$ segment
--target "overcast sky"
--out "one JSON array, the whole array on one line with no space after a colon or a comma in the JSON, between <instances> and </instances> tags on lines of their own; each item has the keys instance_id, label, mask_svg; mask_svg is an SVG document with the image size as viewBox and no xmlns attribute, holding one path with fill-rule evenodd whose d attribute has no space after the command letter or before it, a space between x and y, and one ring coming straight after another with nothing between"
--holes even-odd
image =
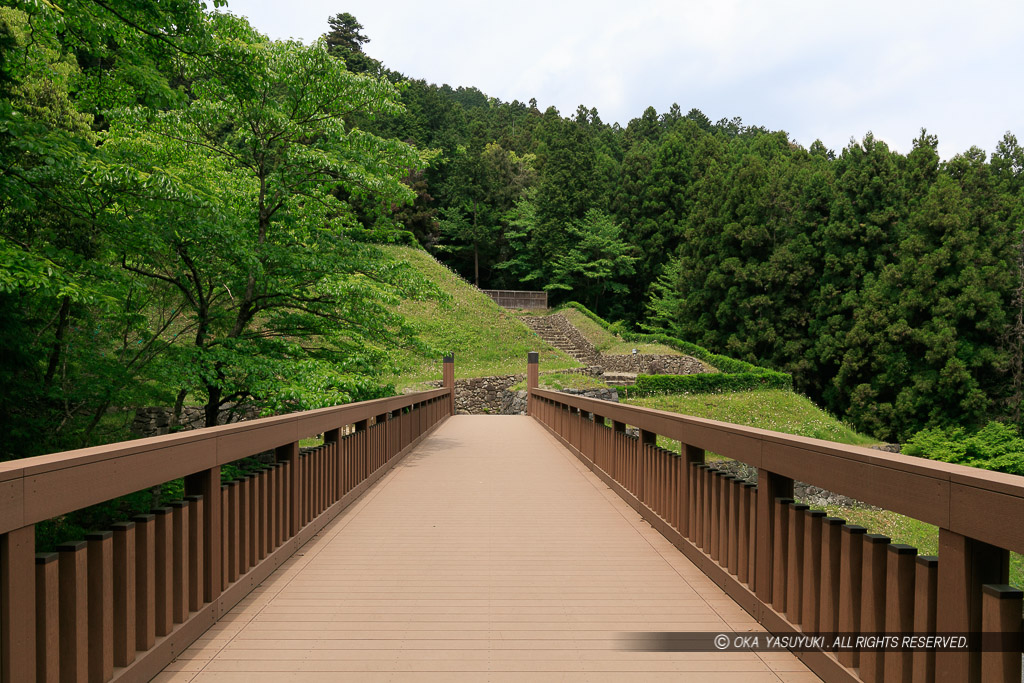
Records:
<instances>
[{"instance_id":1,"label":"overcast sky","mask_svg":"<svg viewBox=\"0 0 1024 683\"><path fill-rule=\"evenodd\" d=\"M741 116L745 124L785 130L804 147L819 139L837 152L869 131L905 153L923 126L938 137L944 159L975 145L989 152L1008 129L1024 139L1024 35L1023 2L870 0L839 2L831 0L673 0L591 1L522 0L517 4L459 0L349 0L344 2L229 0L229 10L247 17L257 29L275 39L294 38L310 42L326 31L326 18L341 11L353 14L365 27L368 54L405 75L440 84L472 86L504 101L537 99L541 110L553 104L564 115L571 115L579 104L597 108L604 122L626 124L650 105L663 114L676 101L684 112L696 107L713 120Z\"/></svg>"}]
</instances>

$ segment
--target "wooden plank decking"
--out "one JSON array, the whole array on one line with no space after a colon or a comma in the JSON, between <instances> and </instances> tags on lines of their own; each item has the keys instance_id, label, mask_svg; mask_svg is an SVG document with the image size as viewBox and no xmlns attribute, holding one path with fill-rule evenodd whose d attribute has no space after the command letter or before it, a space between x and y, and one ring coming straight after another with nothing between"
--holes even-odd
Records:
<instances>
[{"instance_id":1,"label":"wooden plank decking","mask_svg":"<svg viewBox=\"0 0 1024 683\"><path fill-rule=\"evenodd\" d=\"M670 681L805 682L820 680L789 653L657 653L622 651L617 634L630 631L759 631L761 627L569 453L532 418L509 416L456 416L442 426L156 678L160 682L361 681Z\"/></svg>"}]
</instances>

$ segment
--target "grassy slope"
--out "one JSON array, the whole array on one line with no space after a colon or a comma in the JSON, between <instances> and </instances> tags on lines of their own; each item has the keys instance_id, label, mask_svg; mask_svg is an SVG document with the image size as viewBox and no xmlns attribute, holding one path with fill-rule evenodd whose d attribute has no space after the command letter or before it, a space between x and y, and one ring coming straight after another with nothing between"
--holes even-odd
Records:
<instances>
[{"instance_id":1,"label":"grassy slope","mask_svg":"<svg viewBox=\"0 0 1024 683\"><path fill-rule=\"evenodd\" d=\"M742 425L802 436L829 440L852 445L869 445L877 443L876 439L859 434L813 404L809 399L792 392L777 390L709 394L669 395L635 398L625 398L623 402L631 404Z\"/></svg>"},{"instance_id":2,"label":"grassy slope","mask_svg":"<svg viewBox=\"0 0 1024 683\"><path fill-rule=\"evenodd\" d=\"M667 346L659 344L638 343L625 341L616 336L579 311L573 308L564 308L558 312L565 316L581 333L592 344L602 353L612 355L630 354L635 347L638 353L665 355L682 355L677 351Z\"/></svg>"},{"instance_id":3,"label":"grassy slope","mask_svg":"<svg viewBox=\"0 0 1024 683\"><path fill-rule=\"evenodd\" d=\"M451 296L451 301L445 304L411 301L403 303L400 310L418 329L423 340L440 351L452 351L455 355L456 378L525 373L527 352L539 350L541 367L550 370L580 367L574 359L544 343L512 313L499 307L488 297L422 250L406 247L388 247L396 256L407 261ZM398 360L403 369L401 376L394 379L398 390L441 378L441 358L426 358L410 352L400 352Z\"/></svg>"},{"instance_id":4,"label":"grassy slope","mask_svg":"<svg viewBox=\"0 0 1024 683\"><path fill-rule=\"evenodd\" d=\"M538 379L539 388L557 391L565 389L584 389L605 388L609 387L606 383L592 376L569 373L553 373L549 374L541 374ZM526 383L524 379L510 388L515 391L526 389Z\"/></svg>"},{"instance_id":5,"label":"grassy slope","mask_svg":"<svg viewBox=\"0 0 1024 683\"><path fill-rule=\"evenodd\" d=\"M628 399L623 399L626 403L803 436L824 439L854 445L870 445L878 441L854 431L820 409L807 399L791 392L775 391L756 391L719 394L695 395L675 395ZM905 543L918 549L920 554L935 556L938 552L938 527L886 510L874 510L857 506L827 506L826 513L866 527L870 532L888 535L894 543ZM1011 553L1010 582L1015 585L1024 585L1024 557ZM679 445L659 439L659 445L674 449ZM708 459L714 461L717 457L712 455Z\"/></svg>"},{"instance_id":6,"label":"grassy slope","mask_svg":"<svg viewBox=\"0 0 1024 683\"><path fill-rule=\"evenodd\" d=\"M879 533L890 537L893 543L902 543L916 547L921 555L938 555L938 527L915 519L884 510L873 510L861 507L837 506L825 506L828 515L842 518L851 524L857 524L866 527L869 533ZM1010 584L1017 586L1024 586L1024 556L1010 552Z\"/></svg>"}]
</instances>

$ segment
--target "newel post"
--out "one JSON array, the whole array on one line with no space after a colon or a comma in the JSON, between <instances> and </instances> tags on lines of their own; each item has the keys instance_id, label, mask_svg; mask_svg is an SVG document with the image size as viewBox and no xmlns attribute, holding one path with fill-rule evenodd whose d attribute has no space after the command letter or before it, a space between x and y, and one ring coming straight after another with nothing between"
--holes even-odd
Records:
<instances>
[{"instance_id":1,"label":"newel post","mask_svg":"<svg viewBox=\"0 0 1024 683\"><path fill-rule=\"evenodd\" d=\"M533 391L539 387L539 352L528 352L527 380L528 401L527 412L528 415L534 416L535 414Z\"/></svg>"},{"instance_id":2,"label":"newel post","mask_svg":"<svg viewBox=\"0 0 1024 683\"><path fill-rule=\"evenodd\" d=\"M937 610L937 628L940 633L980 633L983 626L983 585L988 584L1008 584L1009 551L940 527L939 532L939 555L937 585L937 594L942 597ZM939 652L936 656L936 680L940 683L952 683L956 681L980 681L982 653L976 650L971 652Z\"/></svg>"},{"instance_id":3,"label":"newel post","mask_svg":"<svg viewBox=\"0 0 1024 683\"><path fill-rule=\"evenodd\" d=\"M449 389L448 403L449 409L449 414L455 416L455 383L454 354L451 353L443 357L443 388Z\"/></svg>"},{"instance_id":4,"label":"newel post","mask_svg":"<svg viewBox=\"0 0 1024 683\"><path fill-rule=\"evenodd\" d=\"M201 496L203 508L202 519L202 567L200 567L202 588L199 592L200 604L212 602L221 594L222 572L222 520L221 497L220 492L221 484L220 465L208 469L185 477L185 491L186 495Z\"/></svg>"},{"instance_id":5,"label":"newel post","mask_svg":"<svg viewBox=\"0 0 1024 683\"><path fill-rule=\"evenodd\" d=\"M0 535L0 679L5 683L36 680L36 606L35 525L28 525Z\"/></svg>"}]
</instances>

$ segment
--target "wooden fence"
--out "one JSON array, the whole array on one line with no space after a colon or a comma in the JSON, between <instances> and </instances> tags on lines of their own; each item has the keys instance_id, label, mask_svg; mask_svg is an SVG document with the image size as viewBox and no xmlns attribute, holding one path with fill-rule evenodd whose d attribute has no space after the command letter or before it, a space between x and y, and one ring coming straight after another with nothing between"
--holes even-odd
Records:
<instances>
[{"instance_id":1,"label":"wooden fence","mask_svg":"<svg viewBox=\"0 0 1024 683\"><path fill-rule=\"evenodd\" d=\"M452 413L453 362L447 357L442 389L9 462L0 464L0 678L5 683L33 681L148 681L385 472L419 440ZM58 548L56 553L35 554L35 523L184 477L186 497ZM245 457L273 450L274 462L231 482L222 482L221 467ZM324 434L324 445L300 453L299 440Z\"/></svg>"},{"instance_id":2,"label":"wooden fence","mask_svg":"<svg viewBox=\"0 0 1024 683\"><path fill-rule=\"evenodd\" d=\"M548 309L548 296L546 291L497 290L481 290L501 307L510 309L543 310Z\"/></svg>"},{"instance_id":3,"label":"wooden fence","mask_svg":"<svg viewBox=\"0 0 1024 683\"><path fill-rule=\"evenodd\" d=\"M1022 593L1008 584L1009 551L1024 552L1024 485L1020 477L904 456L537 389L535 356L528 368L530 413L771 632L791 634L999 633L1007 636L1011 651L931 652L885 651L802 652L800 658L825 681L868 681L1021 682ZM794 478L939 527L939 556L918 556L917 550L793 501ZM757 484L743 481L705 461L709 451L757 468ZM657 446L658 435L681 443L679 453Z\"/></svg>"}]
</instances>

